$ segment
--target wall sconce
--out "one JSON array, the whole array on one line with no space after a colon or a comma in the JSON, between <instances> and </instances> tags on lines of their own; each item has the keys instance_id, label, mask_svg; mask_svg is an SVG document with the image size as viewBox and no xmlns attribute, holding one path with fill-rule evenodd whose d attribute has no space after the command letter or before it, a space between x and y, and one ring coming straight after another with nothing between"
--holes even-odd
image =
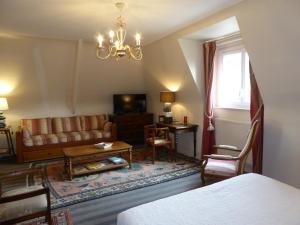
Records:
<instances>
[{"instance_id":1,"label":"wall sconce","mask_svg":"<svg viewBox=\"0 0 300 225\"><path fill-rule=\"evenodd\" d=\"M163 111L165 112L165 118L164 122L167 123L172 123L173 121L172 115L171 108L172 103L175 102L175 98L176 96L175 92L167 91L163 91L161 92L160 93L160 102L164 103Z\"/></svg>"},{"instance_id":2,"label":"wall sconce","mask_svg":"<svg viewBox=\"0 0 300 225\"><path fill-rule=\"evenodd\" d=\"M0 97L0 128L4 128L6 126L5 121L5 117L3 115L3 111L8 110L8 106L7 99L2 97L1 99Z\"/></svg>"}]
</instances>

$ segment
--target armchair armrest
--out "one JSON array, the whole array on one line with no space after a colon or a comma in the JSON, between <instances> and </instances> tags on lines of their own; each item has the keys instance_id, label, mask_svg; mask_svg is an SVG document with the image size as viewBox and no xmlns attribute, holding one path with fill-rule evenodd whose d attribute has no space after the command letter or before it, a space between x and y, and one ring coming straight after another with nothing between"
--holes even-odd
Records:
<instances>
[{"instance_id":1,"label":"armchair armrest","mask_svg":"<svg viewBox=\"0 0 300 225\"><path fill-rule=\"evenodd\" d=\"M222 160L239 160L240 158L241 157L236 157L228 155L221 155L213 154L211 155L204 155L204 157L208 159L211 158L209 159Z\"/></svg>"},{"instance_id":2,"label":"armchair armrest","mask_svg":"<svg viewBox=\"0 0 300 225\"><path fill-rule=\"evenodd\" d=\"M0 174L0 197L2 194L2 182L6 179L12 178L15 177L29 175L40 174L40 175L42 178L42 185L44 188L48 188L46 184L45 179L44 168L40 167L35 167L37 168L29 168L21 170L13 171L4 174Z\"/></svg>"},{"instance_id":3,"label":"armchair armrest","mask_svg":"<svg viewBox=\"0 0 300 225\"><path fill-rule=\"evenodd\" d=\"M214 145L213 148L217 149L230 150L228 151L240 152L241 150L236 147L237 146L227 145Z\"/></svg>"},{"instance_id":4,"label":"armchair armrest","mask_svg":"<svg viewBox=\"0 0 300 225\"><path fill-rule=\"evenodd\" d=\"M0 174L0 182L4 179L23 175L28 175L39 174L43 176L44 178L44 168L40 167L35 167L37 168L28 168L20 170L15 171L11 171L3 174Z\"/></svg>"},{"instance_id":5,"label":"armchair armrest","mask_svg":"<svg viewBox=\"0 0 300 225\"><path fill-rule=\"evenodd\" d=\"M49 188L47 187L43 187L43 188L36 190L31 191L23 193L10 196L1 197L0 200L0 204L16 201L33 197L45 194L48 195L49 195Z\"/></svg>"}]
</instances>

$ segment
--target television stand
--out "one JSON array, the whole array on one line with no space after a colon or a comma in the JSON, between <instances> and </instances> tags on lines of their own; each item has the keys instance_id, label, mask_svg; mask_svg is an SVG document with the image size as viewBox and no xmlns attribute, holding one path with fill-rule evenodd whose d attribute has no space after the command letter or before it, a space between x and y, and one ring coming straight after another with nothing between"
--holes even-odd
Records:
<instances>
[{"instance_id":1,"label":"television stand","mask_svg":"<svg viewBox=\"0 0 300 225\"><path fill-rule=\"evenodd\" d=\"M117 137L119 141L123 141L132 144L143 144L144 142L144 126L147 125L153 124L153 113L133 113L135 114L110 115L110 121L116 124L117 126Z\"/></svg>"}]
</instances>

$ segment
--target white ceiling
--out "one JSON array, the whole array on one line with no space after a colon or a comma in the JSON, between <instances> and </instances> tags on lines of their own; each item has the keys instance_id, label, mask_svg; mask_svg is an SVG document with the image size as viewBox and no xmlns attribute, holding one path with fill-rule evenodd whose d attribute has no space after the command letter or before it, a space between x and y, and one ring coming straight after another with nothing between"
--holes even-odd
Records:
<instances>
[{"instance_id":1,"label":"white ceiling","mask_svg":"<svg viewBox=\"0 0 300 225\"><path fill-rule=\"evenodd\" d=\"M105 33L114 27L115 19L118 15L118 10L114 7L114 3L118 0L0 0L0 34L16 34L73 40L82 39L91 41L97 32ZM217 11L242 1L243 0L125 0L126 6L124 13L125 20L127 24L127 29L128 37L139 31L142 35L144 44L157 40L175 31L199 20Z\"/></svg>"}]
</instances>

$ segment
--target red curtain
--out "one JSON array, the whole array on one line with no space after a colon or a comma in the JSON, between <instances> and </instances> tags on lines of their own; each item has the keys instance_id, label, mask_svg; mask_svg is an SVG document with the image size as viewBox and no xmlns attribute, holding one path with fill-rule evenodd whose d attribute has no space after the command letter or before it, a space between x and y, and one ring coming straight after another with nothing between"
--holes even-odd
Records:
<instances>
[{"instance_id":1,"label":"red curtain","mask_svg":"<svg viewBox=\"0 0 300 225\"><path fill-rule=\"evenodd\" d=\"M205 98L204 119L203 123L202 144L202 157L203 159L203 155L211 154L213 150L212 146L215 144L215 134L213 124L214 126L213 115L213 105L211 92L212 90L214 68L214 64L216 48L216 42L209 42L203 44L204 56L204 82Z\"/></svg>"},{"instance_id":2,"label":"red curtain","mask_svg":"<svg viewBox=\"0 0 300 225\"><path fill-rule=\"evenodd\" d=\"M264 119L264 106L262 97L258 87L252 67L250 62L250 75L251 93L250 114L252 123L257 120L260 120L260 124L257 135L252 148L253 160L253 172L257 173L262 174L263 149L263 141Z\"/></svg>"}]
</instances>

